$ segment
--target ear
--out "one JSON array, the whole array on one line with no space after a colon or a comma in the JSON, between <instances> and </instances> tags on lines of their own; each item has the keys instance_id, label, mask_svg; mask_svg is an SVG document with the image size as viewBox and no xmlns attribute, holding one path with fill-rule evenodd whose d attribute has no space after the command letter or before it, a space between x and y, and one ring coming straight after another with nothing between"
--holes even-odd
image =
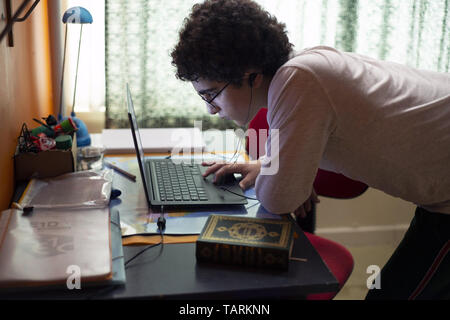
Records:
<instances>
[{"instance_id":1,"label":"ear","mask_svg":"<svg viewBox=\"0 0 450 320\"><path fill-rule=\"evenodd\" d=\"M263 81L264 75L260 73L253 73L249 75L249 86L253 88L259 88L261 85Z\"/></svg>"}]
</instances>

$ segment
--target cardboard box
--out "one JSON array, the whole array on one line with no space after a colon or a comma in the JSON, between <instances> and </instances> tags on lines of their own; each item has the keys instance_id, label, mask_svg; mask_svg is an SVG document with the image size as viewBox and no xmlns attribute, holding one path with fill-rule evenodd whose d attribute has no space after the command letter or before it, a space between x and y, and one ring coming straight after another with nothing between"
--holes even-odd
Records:
<instances>
[{"instance_id":1,"label":"cardboard box","mask_svg":"<svg viewBox=\"0 0 450 320\"><path fill-rule=\"evenodd\" d=\"M27 181L33 178L51 178L63 174L73 172L76 170L77 152L76 133L72 137L73 139L72 148L68 150L54 150L42 151L38 153L29 152L27 153L19 153L17 146L16 153L14 156L15 181Z\"/></svg>"}]
</instances>

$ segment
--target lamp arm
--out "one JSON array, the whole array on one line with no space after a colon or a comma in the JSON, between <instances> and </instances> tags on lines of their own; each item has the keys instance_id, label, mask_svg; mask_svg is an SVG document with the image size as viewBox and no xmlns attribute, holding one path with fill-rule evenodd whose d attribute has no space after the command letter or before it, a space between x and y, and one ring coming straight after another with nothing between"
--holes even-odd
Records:
<instances>
[{"instance_id":1,"label":"lamp arm","mask_svg":"<svg viewBox=\"0 0 450 320\"><path fill-rule=\"evenodd\" d=\"M77 60L76 71L75 81L74 88L73 102L72 107L72 111L71 115L73 116L75 115L74 111L75 105L75 101L77 86L78 70L80 53L81 43L82 36L83 24L81 24L80 33L79 43L78 50Z\"/></svg>"},{"instance_id":2,"label":"lamp arm","mask_svg":"<svg viewBox=\"0 0 450 320\"><path fill-rule=\"evenodd\" d=\"M63 60L62 71L60 85L60 100L59 109L58 120L61 121L63 117L63 86L64 80L65 64L66 54L67 34L67 26L66 24L65 35L64 45Z\"/></svg>"}]
</instances>

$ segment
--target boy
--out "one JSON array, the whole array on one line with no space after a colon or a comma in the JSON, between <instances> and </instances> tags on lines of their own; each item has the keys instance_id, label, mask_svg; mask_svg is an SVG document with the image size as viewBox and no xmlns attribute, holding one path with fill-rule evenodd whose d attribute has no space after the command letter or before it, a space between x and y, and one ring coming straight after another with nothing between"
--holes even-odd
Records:
<instances>
[{"instance_id":1,"label":"boy","mask_svg":"<svg viewBox=\"0 0 450 320\"><path fill-rule=\"evenodd\" d=\"M171 53L179 79L192 82L194 88L206 103L209 112L230 119L243 126L253 118L261 107L268 107L267 119L271 130L278 133L278 150L272 150L272 134L266 144L266 155L258 161L242 164L211 164L205 175L215 173L217 178L224 174L239 172L244 176L240 186L245 189L255 184L257 197L265 208L274 213L280 214L292 212L303 215L305 206L317 201L312 186L318 168L340 173L390 194L418 205L415 216L403 240L381 272L381 290L369 290L367 299L437 299L450 298L450 139L450 75L420 70L326 47L316 47L294 54L283 25L251 0L209 0L194 6L181 31L179 42ZM275 162L279 170L274 174L266 174Z\"/></svg>"}]
</instances>

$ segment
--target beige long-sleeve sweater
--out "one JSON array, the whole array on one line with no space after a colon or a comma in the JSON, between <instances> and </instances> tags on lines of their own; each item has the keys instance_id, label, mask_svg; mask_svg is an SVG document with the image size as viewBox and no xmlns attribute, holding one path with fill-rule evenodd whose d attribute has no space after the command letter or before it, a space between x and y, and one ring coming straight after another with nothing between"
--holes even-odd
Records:
<instances>
[{"instance_id":1,"label":"beige long-sleeve sweater","mask_svg":"<svg viewBox=\"0 0 450 320\"><path fill-rule=\"evenodd\" d=\"M266 145L267 154L262 159L262 170L256 181L256 193L265 208L275 213L285 213L294 211L309 197L318 168L340 173L394 196L414 203L428 210L450 214L450 74L420 70L351 53L344 53L328 47L315 47L301 52L280 68L272 80L268 95L268 112L267 119L271 130L279 129L279 153L271 152L273 140L270 135ZM270 172L278 166L277 173Z\"/></svg>"}]
</instances>

